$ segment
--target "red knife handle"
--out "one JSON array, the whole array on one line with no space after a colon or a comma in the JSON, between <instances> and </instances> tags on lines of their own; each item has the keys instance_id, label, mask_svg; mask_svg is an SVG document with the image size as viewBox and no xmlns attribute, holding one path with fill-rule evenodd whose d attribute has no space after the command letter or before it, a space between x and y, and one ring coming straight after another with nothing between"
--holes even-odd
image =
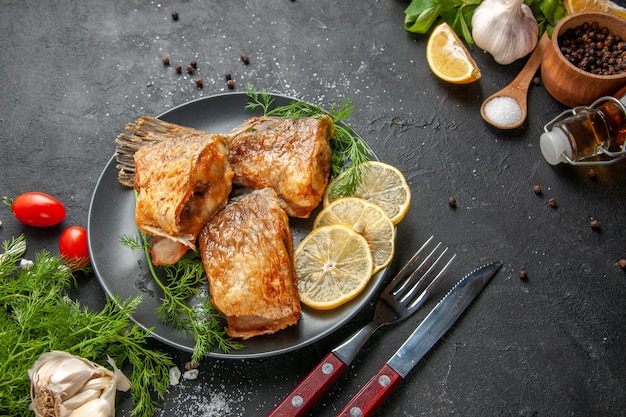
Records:
<instances>
[{"instance_id":1,"label":"red knife handle","mask_svg":"<svg viewBox=\"0 0 626 417\"><path fill-rule=\"evenodd\" d=\"M371 416L377 410L396 387L402 382L403 378L386 363L368 382L350 401L346 406L338 415L342 417L351 417L355 416L364 417Z\"/></svg>"},{"instance_id":2,"label":"red knife handle","mask_svg":"<svg viewBox=\"0 0 626 417\"><path fill-rule=\"evenodd\" d=\"M289 393L289 394L267 417L289 417L302 416L319 398L342 373L348 366L331 352Z\"/></svg>"}]
</instances>

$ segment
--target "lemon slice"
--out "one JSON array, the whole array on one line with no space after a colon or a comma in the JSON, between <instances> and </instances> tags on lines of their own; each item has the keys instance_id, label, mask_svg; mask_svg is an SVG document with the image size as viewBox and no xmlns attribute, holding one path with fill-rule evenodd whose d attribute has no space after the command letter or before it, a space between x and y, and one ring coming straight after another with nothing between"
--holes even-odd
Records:
<instances>
[{"instance_id":1,"label":"lemon slice","mask_svg":"<svg viewBox=\"0 0 626 417\"><path fill-rule=\"evenodd\" d=\"M357 296L365 287L372 276L373 264L373 259L368 243L364 237L343 225L329 225L312 230L300 243L294 251L294 261L296 272L298 276L298 286L301 302L314 309L325 310L335 308L347 302Z\"/></svg>"},{"instance_id":2,"label":"lemon slice","mask_svg":"<svg viewBox=\"0 0 626 417\"><path fill-rule=\"evenodd\" d=\"M615 3L609 0L565 0L565 6L569 14L570 14L582 11L601 11L611 13L626 18L626 8L622 7Z\"/></svg>"},{"instance_id":3,"label":"lemon slice","mask_svg":"<svg viewBox=\"0 0 626 417\"><path fill-rule=\"evenodd\" d=\"M384 210L378 206L363 199L355 197L345 197L334 201L320 212L314 221L313 228L336 224L347 225L366 239L371 250L374 264L372 274L374 274L389 264L393 258L395 247L395 227Z\"/></svg>"},{"instance_id":4,"label":"lemon slice","mask_svg":"<svg viewBox=\"0 0 626 417\"><path fill-rule=\"evenodd\" d=\"M393 224L398 224L404 217L408 211L410 204L411 196L411 192L404 176L398 169L388 164L377 161L368 161L363 164L363 176L361 182L352 196L364 199L379 206L387 213ZM335 198L331 197L332 182L341 181L341 177L345 174L340 174L329 184L324 195L323 204L326 208Z\"/></svg>"},{"instance_id":5,"label":"lemon slice","mask_svg":"<svg viewBox=\"0 0 626 417\"><path fill-rule=\"evenodd\" d=\"M447 23L442 23L434 28L428 40L426 51L426 58L431 70L436 76L445 81L456 84L467 84L478 80L481 76L480 70L460 39Z\"/></svg>"}]
</instances>

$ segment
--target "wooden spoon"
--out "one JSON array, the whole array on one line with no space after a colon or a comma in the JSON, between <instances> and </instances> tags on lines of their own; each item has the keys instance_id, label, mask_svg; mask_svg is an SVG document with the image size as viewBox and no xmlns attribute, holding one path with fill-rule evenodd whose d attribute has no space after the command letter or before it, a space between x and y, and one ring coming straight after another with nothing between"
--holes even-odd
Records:
<instances>
[{"instance_id":1,"label":"wooden spoon","mask_svg":"<svg viewBox=\"0 0 626 417\"><path fill-rule=\"evenodd\" d=\"M499 129L513 129L518 127L525 121L527 114L527 96L530 83L534 77L537 70L542 61L543 53L550 40L549 36L545 32L525 65L515 79L508 85L499 91L487 98L482 104L480 112L483 119L488 123ZM502 124L495 120L490 119L485 112L486 104L491 100L498 97L509 97L515 100L521 112L519 120L510 124Z\"/></svg>"}]
</instances>

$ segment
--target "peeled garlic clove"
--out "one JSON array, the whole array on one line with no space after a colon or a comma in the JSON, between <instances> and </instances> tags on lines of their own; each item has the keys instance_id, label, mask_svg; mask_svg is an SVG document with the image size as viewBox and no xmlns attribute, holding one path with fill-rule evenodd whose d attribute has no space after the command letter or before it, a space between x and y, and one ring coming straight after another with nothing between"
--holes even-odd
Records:
<instances>
[{"instance_id":1,"label":"peeled garlic clove","mask_svg":"<svg viewBox=\"0 0 626 417\"><path fill-rule=\"evenodd\" d=\"M115 413L115 401L116 379L115 373L86 359L62 351L53 351L41 355L28 372L31 382L31 395L32 407L37 417L63 417L68 416L75 417L83 415L90 417L113 417Z\"/></svg>"}]
</instances>

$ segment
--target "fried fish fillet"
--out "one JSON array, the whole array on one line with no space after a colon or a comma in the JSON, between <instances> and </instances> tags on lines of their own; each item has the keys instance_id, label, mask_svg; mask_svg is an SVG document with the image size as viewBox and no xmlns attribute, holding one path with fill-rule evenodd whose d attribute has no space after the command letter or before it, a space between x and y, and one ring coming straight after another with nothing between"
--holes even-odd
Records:
<instances>
[{"instance_id":1,"label":"fried fish fillet","mask_svg":"<svg viewBox=\"0 0 626 417\"><path fill-rule=\"evenodd\" d=\"M260 335L274 333L298 322L301 311L297 286L297 277L293 263L293 241L287 214L281 207L276 193L269 188L254 191L234 199L211 219L200 233L199 244L204 267L208 278L212 304L226 316L228 336L246 339Z\"/></svg>"},{"instance_id":2,"label":"fried fish fillet","mask_svg":"<svg viewBox=\"0 0 626 417\"><path fill-rule=\"evenodd\" d=\"M134 177L134 187L138 194L135 212L135 220L138 227L142 232L153 236L152 259L154 264L175 263L189 249L196 250L195 243L198 233L210 218L227 204L228 197L232 189L233 172L228 161L228 149L226 140L222 136L205 133L189 137L158 142L137 150L134 155L135 172Z\"/></svg>"},{"instance_id":3,"label":"fried fish fillet","mask_svg":"<svg viewBox=\"0 0 626 417\"><path fill-rule=\"evenodd\" d=\"M294 118L267 117L253 118L244 122L245 129L237 129L229 135L229 161L234 172L233 184L253 189L259 189L267 187L274 189L280 198L281 204L289 216L307 218L313 210L321 201L329 179L332 149L329 142L334 133L334 123L329 116Z\"/></svg>"},{"instance_id":4,"label":"fried fish fillet","mask_svg":"<svg viewBox=\"0 0 626 417\"><path fill-rule=\"evenodd\" d=\"M142 116L134 122L129 123L125 126L125 130L129 133L122 133L117 136L115 140L116 144L116 151L115 155L117 163L116 168L118 168L118 179L121 184L132 188L134 184L135 163L134 159L134 155L140 148L164 141L183 139L192 139L208 135L206 132L168 122L149 116Z\"/></svg>"}]
</instances>

